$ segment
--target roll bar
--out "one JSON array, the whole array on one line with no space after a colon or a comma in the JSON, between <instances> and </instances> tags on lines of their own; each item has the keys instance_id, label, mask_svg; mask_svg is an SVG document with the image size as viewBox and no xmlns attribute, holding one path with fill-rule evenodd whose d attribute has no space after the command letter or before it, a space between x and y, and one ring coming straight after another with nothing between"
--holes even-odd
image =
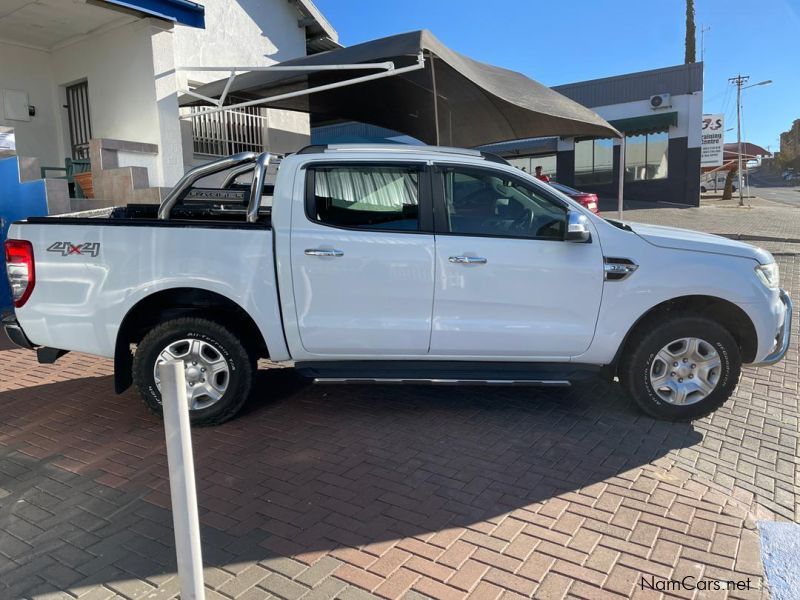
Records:
<instances>
[{"instance_id":1,"label":"roll bar","mask_svg":"<svg viewBox=\"0 0 800 600\"><path fill-rule=\"evenodd\" d=\"M254 170L246 216L248 222L256 222L260 205L265 177L265 172L272 156L268 153L242 152L204 164L189 170L163 200L158 211L158 219L163 220L169 219L173 208L183 194L189 190L193 184L204 177L231 169L234 171L226 177L223 188L228 187L238 175L250 170Z\"/></svg>"},{"instance_id":2,"label":"roll bar","mask_svg":"<svg viewBox=\"0 0 800 600\"><path fill-rule=\"evenodd\" d=\"M253 170L254 166L253 164L246 163L230 170L222 184L222 189L228 189L234 184L236 179L242 174Z\"/></svg>"}]
</instances>

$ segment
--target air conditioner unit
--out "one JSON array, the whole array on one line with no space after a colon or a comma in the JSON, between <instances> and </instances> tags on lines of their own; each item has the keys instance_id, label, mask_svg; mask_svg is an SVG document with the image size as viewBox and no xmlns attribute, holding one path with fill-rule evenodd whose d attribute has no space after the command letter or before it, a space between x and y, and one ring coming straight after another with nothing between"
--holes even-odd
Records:
<instances>
[{"instance_id":1,"label":"air conditioner unit","mask_svg":"<svg viewBox=\"0 0 800 600\"><path fill-rule=\"evenodd\" d=\"M671 95L668 93L664 93L651 96L649 101L651 109L656 110L671 107Z\"/></svg>"}]
</instances>

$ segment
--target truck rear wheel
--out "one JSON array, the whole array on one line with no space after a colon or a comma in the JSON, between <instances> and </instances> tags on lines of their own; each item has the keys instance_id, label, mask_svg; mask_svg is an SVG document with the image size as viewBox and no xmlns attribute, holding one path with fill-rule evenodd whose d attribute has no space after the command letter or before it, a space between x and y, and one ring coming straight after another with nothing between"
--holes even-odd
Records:
<instances>
[{"instance_id":1,"label":"truck rear wheel","mask_svg":"<svg viewBox=\"0 0 800 600\"><path fill-rule=\"evenodd\" d=\"M741 369L741 358L738 346L729 332L715 321L702 317L673 317L635 336L629 344L619 372L620 379L627 392L643 411L657 418L679 421L687 421L706 416L721 406L732 394L739 380Z\"/></svg>"},{"instance_id":2,"label":"truck rear wheel","mask_svg":"<svg viewBox=\"0 0 800 600\"><path fill-rule=\"evenodd\" d=\"M230 331L216 322L201 318L178 318L163 323L151 330L139 343L133 360L133 379L148 407L156 414L162 414L161 384L158 373L159 364L168 360L176 360L184 363L187 395L190 403L190 418L192 425L200 426L220 424L234 417L244 404L250 392L255 368L255 363L240 340Z\"/></svg>"}]
</instances>

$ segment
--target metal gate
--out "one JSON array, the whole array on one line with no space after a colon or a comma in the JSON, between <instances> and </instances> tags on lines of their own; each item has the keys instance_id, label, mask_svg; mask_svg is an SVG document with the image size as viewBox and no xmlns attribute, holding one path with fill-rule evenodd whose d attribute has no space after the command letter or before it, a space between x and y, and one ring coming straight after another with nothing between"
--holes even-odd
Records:
<instances>
[{"instance_id":1,"label":"metal gate","mask_svg":"<svg viewBox=\"0 0 800 600\"><path fill-rule=\"evenodd\" d=\"M69 127L72 159L89 159L89 141L92 137L88 95L88 82L82 82L66 87L67 104L66 105Z\"/></svg>"}]
</instances>

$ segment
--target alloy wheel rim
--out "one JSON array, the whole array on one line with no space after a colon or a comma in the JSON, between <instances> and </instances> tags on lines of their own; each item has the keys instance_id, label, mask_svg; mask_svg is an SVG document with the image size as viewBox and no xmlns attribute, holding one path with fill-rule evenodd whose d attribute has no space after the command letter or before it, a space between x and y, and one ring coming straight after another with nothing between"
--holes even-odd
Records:
<instances>
[{"instance_id":1,"label":"alloy wheel rim","mask_svg":"<svg viewBox=\"0 0 800 600\"><path fill-rule=\"evenodd\" d=\"M180 361L184 364L186 383L186 392L190 410L199 410L207 408L217 403L222 397L229 386L230 378L230 366L220 350L212 344L202 340L186 338L171 342L161 350L154 366L154 378L157 388L161 392L161 383L159 375L159 366L163 363L169 361Z\"/></svg>"},{"instance_id":2,"label":"alloy wheel rim","mask_svg":"<svg viewBox=\"0 0 800 600\"><path fill-rule=\"evenodd\" d=\"M660 399L670 404L680 406L692 405L708 397L716 388L719 382L722 364L720 356L714 347L705 340L694 337L675 339L663 347L656 355L651 364L649 374L651 386Z\"/></svg>"}]
</instances>

